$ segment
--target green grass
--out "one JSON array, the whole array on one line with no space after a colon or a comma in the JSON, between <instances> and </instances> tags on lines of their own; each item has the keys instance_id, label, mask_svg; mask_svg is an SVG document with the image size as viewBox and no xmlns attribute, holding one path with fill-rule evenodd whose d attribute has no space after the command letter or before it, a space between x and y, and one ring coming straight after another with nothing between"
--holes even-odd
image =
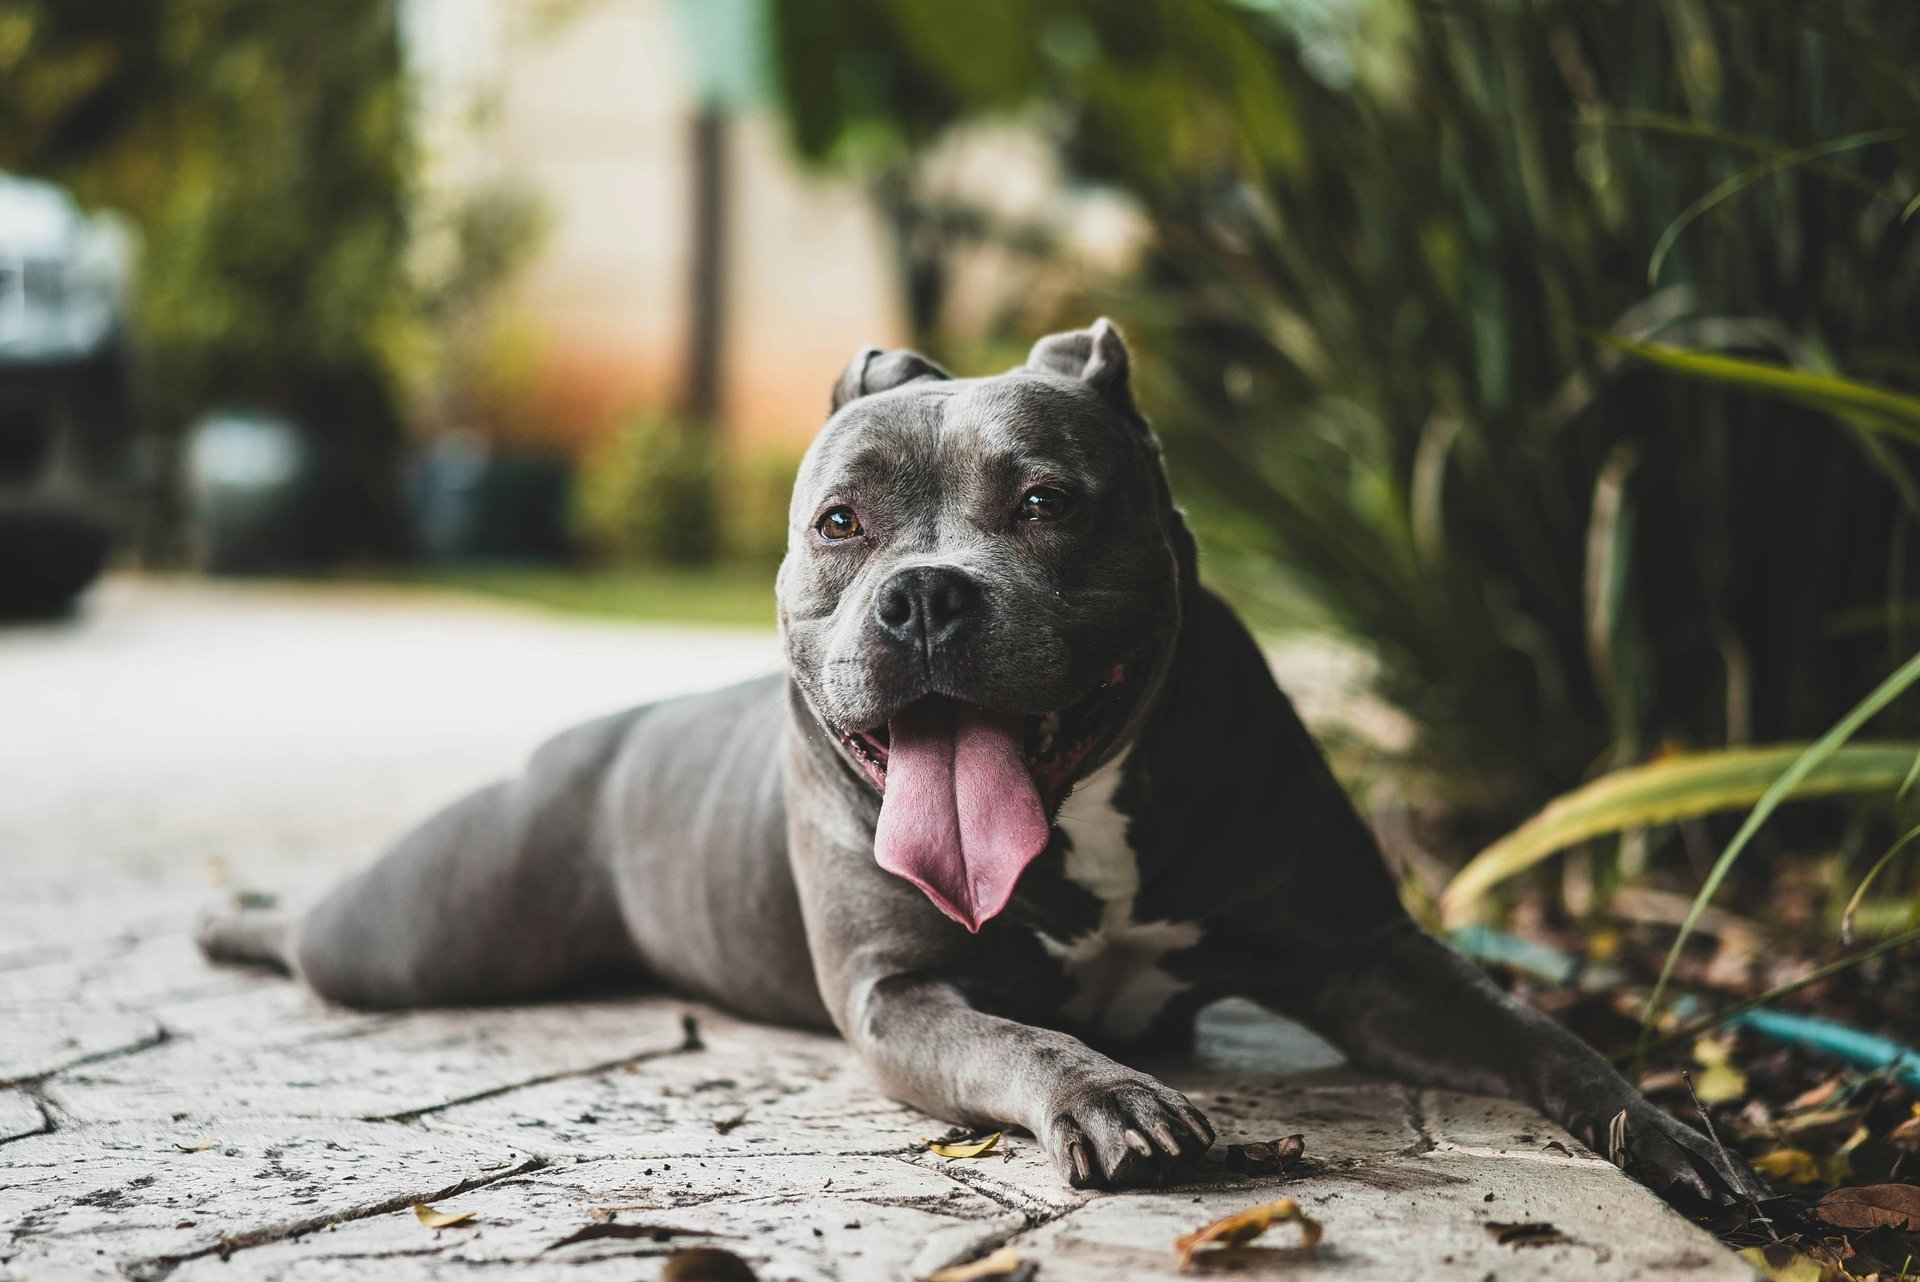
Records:
<instances>
[{"instance_id":1,"label":"green grass","mask_svg":"<svg viewBox=\"0 0 1920 1282\"><path fill-rule=\"evenodd\" d=\"M377 575L380 582L450 591L569 614L639 621L764 628L775 626L773 565L727 564L701 568L633 567L590 569L505 564L499 565L403 567L384 570ZM1224 562L1210 566L1202 578L1231 602L1256 632L1267 638L1324 630L1328 621L1282 574Z\"/></svg>"},{"instance_id":2,"label":"green grass","mask_svg":"<svg viewBox=\"0 0 1920 1282\"><path fill-rule=\"evenodd\" d=\"M590 570L530 565L412 567L382 575L386 581L460 592L570 614L643 621L762 628L774 627L773 566L730 565L696 568L664 567L629 567Z\"/></svg>"}]
</instances>

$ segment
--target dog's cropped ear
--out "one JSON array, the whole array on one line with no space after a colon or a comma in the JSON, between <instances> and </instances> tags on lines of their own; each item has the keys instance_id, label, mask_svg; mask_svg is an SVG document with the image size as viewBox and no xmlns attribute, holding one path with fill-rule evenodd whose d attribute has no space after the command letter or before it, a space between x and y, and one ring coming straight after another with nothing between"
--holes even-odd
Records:
<instances>
[{"instance_id":1,"label":"dog's cropped ear","mask_svg":"<svg viewBox=\"0 0 1920 1282\"><path fill-rule=\"evenodd\" d=\"M1129 414L1136 414L1130 384L1130 357L1120 331L1103 316L1085 329L1050 335L1039 340L1032 349L1026 364L1027 369L1061 375L1086 382L1115 407Z\"/></svg>"},{"instance_id":2,"label":"dog's cropped ear","mask_svg":"<svg viewBox=\"0 0 1920 1282\"><path fill-rule=\"evenodd\" d=\"M886 350L876 347L866 347L856 355L843 372L833 390L831 408L835 412L851 401L863 396L885 391L921 380L949 380L952 376L937 364L916 352L904 349Z\"/></svg>"}]
</instances>

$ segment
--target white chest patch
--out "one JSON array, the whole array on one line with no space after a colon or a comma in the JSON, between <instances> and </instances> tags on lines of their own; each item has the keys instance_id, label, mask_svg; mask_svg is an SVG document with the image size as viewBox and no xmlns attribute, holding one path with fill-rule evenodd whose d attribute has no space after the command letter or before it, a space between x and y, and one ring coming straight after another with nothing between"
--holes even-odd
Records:
<instances>
[{"instance_id":1,"label":"white chest patch","mask_svg":"<svg viewBox=\"0 0 1920 1282\"><path fill-rule=\"evenodd\" d=\"M1158 964L1167 953L1198 944L1202 929L1194 922L1136 922L1132 915L1140 883L1138 861L1126 837L1128 818L1112 805L1123 774L1124 756L1108 763L1083 781L1060 809L1057 822L1069 841L1064 870L1067 878L1091 892L1101 903L1101 919L1091 931L1065 942L1040 934L1041 943L1063 966L1078 989L1061 1012L1073 1020L1094 1025L1123 1040L1144 1034L1170 998L1190 985L1169 974Z\"/></svg>"}]
</instances>

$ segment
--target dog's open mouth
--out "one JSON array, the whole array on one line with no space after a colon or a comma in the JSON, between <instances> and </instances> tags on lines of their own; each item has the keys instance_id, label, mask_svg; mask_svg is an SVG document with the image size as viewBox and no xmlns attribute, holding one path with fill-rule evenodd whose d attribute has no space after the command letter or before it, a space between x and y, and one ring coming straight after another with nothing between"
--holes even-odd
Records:
<instances>
[{"instance_id":1,"label":"dog's open mouth","mask_svg":"<svg viewBox=\"0 0 1920 1282\"><path fill-rule=\"evenodd\" d=\"M1084 761L1118 730L1126 712L1128 665L1119 663L1092 693L1069 708L1020 718L1020 740L1027 769L1049 800L1058 800ZM835 726L837 736L853 758L882 791L886 790L892 736L890 722L852 732ZM924 705L958 702L939 695L928 695L898 715L910 715Z\"/></svg>"},{"instance_id":2,"label":"dog's open mouth","mask_svg":"<svg viewBox=\"0 0 1920 1282\"><path fill-rule=\"evenodd\" d=\"M940 695L928 695L897 711L884 726L836 733L849 754L882 790L882 807L875 833L875 857L881 866L920 887L944 913L974 931L1004 908L1023 869L1046 848L1050 837L1049 802L1059 802L1083 764L1118 733L1129 701L1128 668L1122 663L1094 691L1070 707L1035 716L1017 716Z\"/></svg>"}]
</instances>

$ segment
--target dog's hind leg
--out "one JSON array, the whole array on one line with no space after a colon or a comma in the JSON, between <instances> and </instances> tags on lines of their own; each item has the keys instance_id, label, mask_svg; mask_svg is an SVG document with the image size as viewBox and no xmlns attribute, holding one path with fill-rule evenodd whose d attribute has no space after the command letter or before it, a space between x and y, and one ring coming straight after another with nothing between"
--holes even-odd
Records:
<instances>
[{"instance_id":1,"label":"dog's hind leg","mask_svg":"<svg viewBox=\"0 0 1920 1282\"><path fill-rule=\"evenodd\" d=\"M566 731L537 752L522 775L474 793L430 818L295 922L253 910L208 922L200 932L201 948L212 959L263 963L291 971L325 997L359 1007L402 1007L510 1000L544 992L635 964L599 835L601 783L628 727L643 709Z\"/></svg>"},{"instance_id":2,"label":"dog's hind leg","mask_svg":"<svg viewBox=\"0 0 1920 1282\"><path fill-rule=\"evenodd\" d=\"M212 961L259 965L291 974L292 967L289 950L294 922L288 915L275 909L247 908L230 913L210 915L201 921L196 934L196 942L201 952Z\"/></svg>"}]
</instances>

